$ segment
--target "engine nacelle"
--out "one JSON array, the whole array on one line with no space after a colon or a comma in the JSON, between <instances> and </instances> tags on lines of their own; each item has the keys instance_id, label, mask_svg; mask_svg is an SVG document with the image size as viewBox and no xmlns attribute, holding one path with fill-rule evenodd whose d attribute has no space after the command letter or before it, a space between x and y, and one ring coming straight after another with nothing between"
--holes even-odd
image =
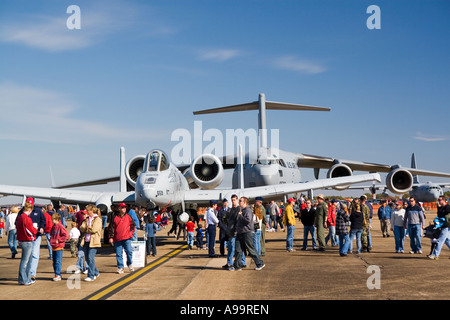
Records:
<instances>
[{"instance_id":1,"label":"engine nacelle","mask_svg":"<svg viewBox=\"0 0 450 320\"><path fill-rule=\"evenodd\" d=\"M214 189L222 183L224 176L224 171L223 166L219 158L214 155L210 154L204 154L197 157L193 162L189 170L185 175L188 181L192 178L192 182L199 187L205 189Z\"/></svg>"},{"instance_id":2,"label":"engine nacelle","mask_svg":"<svg viewBox=\"0 0 450 320\"><path fill-rule=\"evenodd\" d=\"M399 194L407 193L411 190L413 183L413 177L411 173L407 170L399 168L393 170L387 175L386 180L386 184L389 190L394 193Z\"/></svg>"},{"instance_id":3,"label":"engine nacelle","mask_svg":"<svg viewBox=\"0 0 450 320\"><path fill-rule=\"evenodd\" d=\"M335 164L329 169L327 174L327 178L336 178L341 177L352 176L353 172L351 168L344 164L338 163L336 164ZM337 186L333 187L333 189L341 191L346 189L350 187L350 185L345 185L341 186Z\"/></svg>"},{"instance_id":4,"label":"engine nacelle","mask_svg":"<svg viewBox=\"0 0 450 320\"><path fill-rule=\"evenodd\" d=\"M125 175L128 182L133 188L135 187L137 179L139 176L141 172L142 174L145 159L145 155L138 155L129 160L126 165L125 170Z\"/></svg>"}]
</instances>

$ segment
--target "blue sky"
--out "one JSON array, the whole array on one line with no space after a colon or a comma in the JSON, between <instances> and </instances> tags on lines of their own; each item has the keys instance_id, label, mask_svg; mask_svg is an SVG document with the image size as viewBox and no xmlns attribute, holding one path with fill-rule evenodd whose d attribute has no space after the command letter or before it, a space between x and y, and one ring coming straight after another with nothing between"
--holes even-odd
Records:
<instances>
[{"instance_id":1,"label":"blue sky","mask_svg":"<svg viewBox=\"0 0 450 320\"><path fill-rule=\"evenodd\" d=\"M257 126L257 112L251 112L198 116L191 115L194 110L224 106L258 100L258 93L265 93L267 100L330 107L332 112L323 113L280 111L268 111L268 128L280 128L280 149L339 158L409 166L411 152L415 152L420 168L450 173L449 89L450 81L450 4L446 1L301 1L297 0L181 1L126 1L56 0L34 1L2 0L0 4L0 184L51 186L50 166L57 184L62 184L117 175L119 148L125 146L128 158L160 147L169 153L176 143L170 141L171 133L179 127L193 131L194 120L202 120L204 129L250 128ZM69 30L65 24L70 15L66 11L71 4L81 8L81 30ZM371 4L379 6L381 14L381 30L369 30L365 24L370 15L366 11ZM303 169L305 180L312 177L311 169Z\"/></svg>"}]
</instances>

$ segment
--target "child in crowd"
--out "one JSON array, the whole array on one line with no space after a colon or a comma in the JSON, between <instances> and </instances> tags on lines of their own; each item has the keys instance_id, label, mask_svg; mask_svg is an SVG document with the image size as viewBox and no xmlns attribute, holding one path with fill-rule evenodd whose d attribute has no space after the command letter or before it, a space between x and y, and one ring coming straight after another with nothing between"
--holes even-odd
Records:
<instances>
[{"instance_id":1,"label":"child in crowd","mask_svg":"<svg viewBox=\"0 0 450 320\"><path fill-rule=\"evenodd\" d=\"M77 229L77 224L74 220L71 224L72 227L69 233L70 242L70 246L71 252L72 257L77 257L78 253L78 246L79 238L81 234L78 228Z\"/></svg>"},{"instance_id":2,"label":"child in crowd","mask_svg":"<svg viewBox=\"0 0 450 320\"><path fill-rule=\"evenodd\" d=\"M52 251L53 266L55 275L52 281L61 281L61 269L62 265L63 251L65 246L65 242L69 237L69 235L65 228L61 222L61 217L58 213L54 213L52 217L53 226L51 230L50 243L52 247Z\"/></svg>"},{"instance_id":3,"label":"child in crowd","mask_svg":"<svg viewBox=\"0 0 450 320\"><path fill-rule=\"evenodd\" d=\"M145 229L146 249L147 255L157 256L156 255L157 252L156 247L156 241L155 234L158 227L152 215L149 214L144 217L145 221Z\"/></svg>"},{"instance_id":4,"label":"child in crowd","mask_svg":"<svg viewBox=\"0 0 450 320\"><path fill-rule=\"evenodd\" d=\"M194 218L191 216L190 215L189 220L186 224L187 237L187 241L188 249L191 250L192 250L194 243L194 239L195 223L193 222Z\"/></svg>"},{"instance_id":5,"label":"child in crowd","mask_svg":"<svg viewBox=\"0 0 450 320\"><path fill-rule=\"evenodd\" d=\"M203 249L203 223L201 222L199 222L198 225L196 237L196 244L198 249Z\"/></svg>"},{"instance_id":6,"label":"child in crowd","mask_svg":"<svg viewBox=\"0 0 450 320\"><path fill-rule=\"evenodd\" d=\"M427 255L428 258L437 260L438 258L433 255L433 251L434 251L437 245L439 237L441 232L441 228L446 219L443 218L435 217L434 222L430 222L429 226L424 229L424 236L431 239L431 247L429 255Z\"/></svg>"}]
</instances>

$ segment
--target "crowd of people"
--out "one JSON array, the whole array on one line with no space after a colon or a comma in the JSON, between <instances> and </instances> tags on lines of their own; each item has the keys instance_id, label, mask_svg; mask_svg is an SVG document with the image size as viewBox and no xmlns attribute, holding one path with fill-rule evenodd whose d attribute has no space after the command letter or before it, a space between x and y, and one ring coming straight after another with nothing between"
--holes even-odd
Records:
<instances>
[{"instance_id":1,"label":"crowd of people","mask_svg":"<svg viewBox=\"0 0 450 320\"><path fill-rule=\"evenodd\" d=\"M227 258L223 268L231 271L240 270L246 267L246 256L252 258L258 271L266 266L262 259L266 252L265 232L286 232L286 252L294 252L294 235L297 217L303 226L303 241L300 250L308 250L308 241L314 251L325 251L329 241L332 247L339 247L340 257L353 252L353 240L356 240L356 253L371 252L372 248L371 226L374 210L365 195L349 201L330 200L319 194L315 199L306 199L303 195L298 199L290 198L287 203L271 201L267 203L259 196L252 205L247 197L231 196L231 205L224 198L219 208L219 201L211 200L206 212L188 216L188 222L177 218L177 212L164 209L148 211L144 208L131 208L125 203L113 205L108 213L102 215L96 205L87 205L85 209L77 212L72 216L71 229L67 231L67 213L63 204L56 212L51 204L44 207L34 206L33 198L27 198L22 209L14 206L5 212L0 212L0 236L5 228L12 259L16 258L18 243L22 251L17 282L22 285L32 285L36 279L42 237L46 237L49 257L53 261L54 281L61 280L62 260L66 242L70 244L71 256L77 258L77 273L87 274L85 281L93 281L101 275L94 262L98 248L105 244L113 245L115 249L117 269L119 274L124 272L126 255L126 265L130 272L134 272L131 241L138 240L137 231L143 229L147 255L157 256L156 232L166 228L172 218L172 229L168 231L168 235L175 232L178 240L181 232L187 235L188 250L195 246L199 249L207 249L209 258L220 257L215 251L217 233L220 255ZM442 195L438 201L437 215L429 226L425 226L425 209L413 196L407 201L383 201L377 212L382 236L388 238L393 231L396 253L405 253L405 236L410 238L411 254L422 254L422 237L430 237L432 246L428 258L438 260L444 243L450 248L450 234L448 228L450 221L450 206Z\"/></svg>"}]
</instances>

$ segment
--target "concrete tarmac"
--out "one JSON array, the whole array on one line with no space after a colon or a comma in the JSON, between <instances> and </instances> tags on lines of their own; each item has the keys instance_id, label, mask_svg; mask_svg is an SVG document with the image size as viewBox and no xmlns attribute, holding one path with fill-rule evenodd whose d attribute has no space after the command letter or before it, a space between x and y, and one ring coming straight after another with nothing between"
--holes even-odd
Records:
<instances>
[{"instance_id":1,"label":"concrete tarmac","mask_svg":"<svg viewBox=\"0 0 450 320\"><path fill-rule=\"evenodd\" d=\"M68 274L64 272L76 263L76 258L72 258L67 245L63 258L63 280L58 282L52 281L53 270L44 239L42 243L36 283L30 286L17 285L18 272L21 254L12 259L5 234L0 241L0 295L2 300L150 300L154 301L169 300L188 300L192 302L210 300L235 301L304 300L445 300L450 299L450 280L446 275L450 267L449 250L445 245L439 260L430 260L427 256L430 251L430 239L422 238L423 254L410 254L409 236L405 240L405 254L395 253L393 232L386 238L381 237L379 220L374 216L371 229L373 246L372 252L356 254L356 241L353 242L353 253L345 257L339 256L338 247L331 247L330 241L325 252L312 251L310 242L308 251L302 251L303 227L297 218L294 240L294 252L286 252L286 232L266 232L266 254L263 258L266 267L256 272L254 262L247 257L247 267L241 271L228 271L221 268L226 262L226 257L208 258L208 250L187 250L185 241L167 235L168 228L157 233L157 257L147 256L147 265L130 273L126 267L124 274L117 274L116 260L113 248L108 246L100 248L96 256L96 265L100 272L99 278L92 282L84 282L85 275ZM436 212L427 212L427 225L434 217ZM219 254L218 241L214 250ZM143 237L143 231L139 231L139 237Z\"/></svg>"}]
</instances>

